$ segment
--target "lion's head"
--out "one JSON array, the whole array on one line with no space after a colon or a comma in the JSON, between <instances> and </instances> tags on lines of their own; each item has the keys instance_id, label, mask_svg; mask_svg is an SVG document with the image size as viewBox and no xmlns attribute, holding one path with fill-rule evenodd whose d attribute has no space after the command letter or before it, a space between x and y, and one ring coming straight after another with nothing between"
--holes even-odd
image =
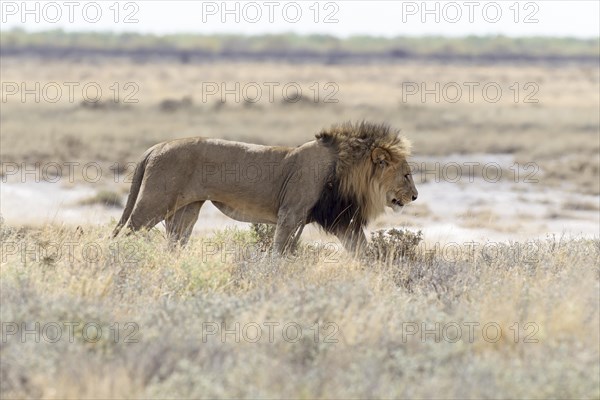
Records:
<instances>
[{"instance_id":1,"label":"lion's head","mask_svg":"<svg viewBox=\"0 0 600 400\"><path fill-rule=\"evenodd\" d=\"M410 168L406 158L401 159L395 164L389 161L390 157L384 150L376 149L372 152L372 159L374 164L378 165L381 170L381 178L380 183L383 191L385 191L385 199L386 205L396 211L401 210L403 206L417 199L418 192L415 186Z\"/></svg>"},{"instance_id":2,"label":"lion's head","mask_svg":"<svg viewBox=\"0 0 600 400\"><path fill-rule=\"evenodd\" d=\"M335 230L336 223L343 227L346 223L357 222L363 225L384 211L385 205L397 211L418 197L418 193L413 181L407 158L410 154L410 142L386 125L362 122L335 125L316 135L318 141L334 149L337 156L336 163L331 182L317 205L318 209L316 221L328 230Z\"/></svg>"}]
</instances>

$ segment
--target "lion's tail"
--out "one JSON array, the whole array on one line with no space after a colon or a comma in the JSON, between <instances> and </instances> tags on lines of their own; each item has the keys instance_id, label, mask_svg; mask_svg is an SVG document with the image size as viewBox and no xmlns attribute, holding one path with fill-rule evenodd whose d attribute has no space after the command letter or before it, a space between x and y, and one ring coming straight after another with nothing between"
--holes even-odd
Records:
<instances>
[{"instance_id":1,"label":"lion's tail","mask_svg":"<svg viewBox=\"0 0 600 400\"><path fill-rule=\"evenodd\" d=\"M112 234L113 238L117 236L130 217L134 207L142 184L147 162L154 149L150 148L143 156L142 159L135 168L129 195L122 215Z\"/></svg>"}]
</instances>

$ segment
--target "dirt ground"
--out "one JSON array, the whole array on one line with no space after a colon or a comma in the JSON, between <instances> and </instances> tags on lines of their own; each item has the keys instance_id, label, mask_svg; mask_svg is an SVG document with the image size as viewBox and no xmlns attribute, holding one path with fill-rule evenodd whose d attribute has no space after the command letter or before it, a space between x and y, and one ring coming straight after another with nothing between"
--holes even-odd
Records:
<instances>
[{"instance_id":1,"label":"dirt ground","mask_svg":"<svg viewBox=\"0 0 600 400\"><path fill-rule=\"evenodd\" d=\"M405 226L423 230L431 240L486 237L498 239L553 233L590 236L598 233L599 187L599 82L598 71L586 65L487 65L451 64L336 65L257 63L219 64L135 63L122 59L48 61L42 70L34 60L19 57L2 60L3 81L17 83L17 92L3 100L2 127L2 217L11 224L107 224L120 214L120 207L105 207L99 193L112 193L123 202L128 189L127 176L114 173L134 164L145 149L158 141L197 135L268 144L297 145L311 139L321 128L348 120L367 120L390 123L413 141L416 182L421 193L418 201L405 209L402 215L386 214L369 228ZM195 231L201 233L235 224L206 205ZM24 94L22 89L39 87L37 95ZM38 163L38 175L26 172ZM102 171L101 179L93 178L96 167Z\"/></svg>"}]
</instances>

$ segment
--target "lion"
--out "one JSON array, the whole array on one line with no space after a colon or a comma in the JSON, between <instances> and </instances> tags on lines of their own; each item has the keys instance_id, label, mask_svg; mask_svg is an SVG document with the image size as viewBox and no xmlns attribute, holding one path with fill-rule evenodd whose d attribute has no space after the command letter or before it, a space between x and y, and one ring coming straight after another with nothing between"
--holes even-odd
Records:
<instances>
[{"instance_id":1,"label":"lion","mask_svg":"<svg viewBox=\"0 0 600 400\"><path fill-rule=\"evenodd\" d=\"M273 248L280 255L294 249L305 225L314 222L327 232L336 235L350 253L362 251L367 241L363 229L373 219L384 212L386 206L398 211L407 204L417 199L418 194L407 159L410 154L410 142L386 124L364 122L335 125L318 133L315 139L297 147L275 147L199 137L181 139L160 143L147 150L135 169L128 199L123 213L113 233L116 237L124 226L130 232L151 228L164 220L170 243L182 245L187 243L202 206L208 200L226 215L241 222L276 224Z\"/></svg>"}]
</instances>

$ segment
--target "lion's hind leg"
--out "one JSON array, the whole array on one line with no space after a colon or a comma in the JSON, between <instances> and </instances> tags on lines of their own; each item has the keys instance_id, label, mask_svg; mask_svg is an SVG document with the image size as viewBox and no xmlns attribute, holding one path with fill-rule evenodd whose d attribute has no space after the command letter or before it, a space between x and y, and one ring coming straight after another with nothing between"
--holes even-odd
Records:
<instances>
[{"instance_id":1,"label":"lion's hind leg","mask_svg":"<svg viewBox=\"0 0 600 400\"><path fill-rule=\"evenodd\" d=\"M165 219L167 235L172 246L184 246L189 241L194 225L198 218L199 212L204 202L205 201L199 201L187 205L178 209L175 213Z\"/></svg>"}]
</instances>

